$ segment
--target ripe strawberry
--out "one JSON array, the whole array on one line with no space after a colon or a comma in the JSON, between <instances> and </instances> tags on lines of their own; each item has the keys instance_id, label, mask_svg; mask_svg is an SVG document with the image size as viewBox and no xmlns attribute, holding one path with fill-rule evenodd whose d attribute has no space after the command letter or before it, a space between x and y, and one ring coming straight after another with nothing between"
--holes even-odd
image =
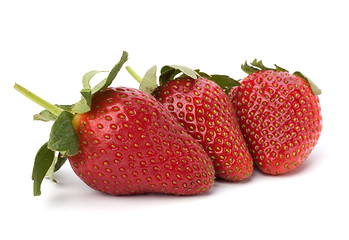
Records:
<instances>
[{"instance_id":1,"label":"ripe strawberry","mask_svg":"<svg viewBox=\"0 0 349 240\"><path fill-rule=\"evenodd\" d=\"M148 89L176 118L189 134L201 144L213 161L217 177L232 181L239 181L249 177L253 171L253 161L242 135L238 123L233 107L228 97L219 85L212 81L200 76L194 71L186 67L175 65L170 66L165 66L161 71L160 81L161 85L154 90ZM174 77L181 71L187 76L181 77L173 80ZM127 67L131 74L135 75L132 69L131 70ZM149 82L146 75L144 80ZM142 87L143 81L140 82ZM218 75L213 75L217 78ZM136 79L140 77L135 76Z\"/></svg>"},{"instance_id":2,"label":"ripe strawberry","mask_svg":"<svg viewBox=\"0 0 349 240\"><path fill-rule=\"evenodd\" d=\"M79 134L80 148L79 153L68 158L75 173L88 185L97 190L117 195L150 192L160 192L178 195L189 195L207 191L213 184L214 171L210 160L204 151L184 130L159 102L151 96L138 90L129 88L109 88L95 94L92 99L91 112L74 116L74 125Z\"/></svg>"},{"instance_id":3,"label":"ripe strawberry","mask_svg":"<svg viewBox=\"0 0 349 240\"><path fill-rule=\"evenodd\" d=\"M204 192L210 189L214 182L214 170L211 160L199 144L179 125L171 114L152 96L139 90L124 87L114 88L108 87L128 57L125 51L120 61L111 71L107 78L92 89L89 84L90 79L99 71L92 71L84 75L83 80L84 88L81 92L82 98L80 102L70 106L52 105L17 84L15 88L26 96L45 108L40 114L35 115L35 119L45 121L54 120L49 141L42 146L36 156L33 170L34 190L34 195L41 195L40 187L43 179L48 174L53 180L53 172L58 170L68 157L73 170L87 185L96 190L116 195L126 195L138 193L156 192L179 195L190 195Z\"/></svg>"},{"instance_id":4,"label":"ripe strawberry","mask_svg":"<svg viewBox=\"0 0 349 240\"><path fill-rule=\"evenodd\" d=\"M224 179L232 181L239 181L249 177L253 171L253 162L240 130L236 115L231 103L228 97L220 87L215 83L202 77L195 79L188 77L184 77L167 82L156 89L154 95L177 119L190 135L200 143L211 158L212 158L217 176Z\"/></svg>"},{"instance_id":5,"label":"ripe strawberry","mask_svg":"<svg viewBox=\"0 0 349 240\"><path fill-rule=\"evenodd\" d=\"M291 74L286 70L275 65L276 69L267 68L259 61L255 60L250 66L246 63L241 67L249 75L241 81L241 86L232 88L229 95L236 110L242 132L255 163L263 173L275 175L286 173L300 166L308 156L318 141L322 127L322 123L321 110L318 95L322 92L312 82L299 72Z\"/></svg>"}]
</instances>

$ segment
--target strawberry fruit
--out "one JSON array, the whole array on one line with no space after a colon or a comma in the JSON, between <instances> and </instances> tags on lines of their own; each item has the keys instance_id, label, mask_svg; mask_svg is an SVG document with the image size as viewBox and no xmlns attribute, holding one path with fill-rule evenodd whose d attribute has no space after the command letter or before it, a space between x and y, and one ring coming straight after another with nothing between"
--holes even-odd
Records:
<instances>
[{"instance_id":1,"label":"strawberry fruit","mask_svg":"<svg viewBox=\"0 0 349 240\"><path fill-rule=\"evenodd\" d=\"M299 72L291 74L286 70L276 65L275 69L265 67L261 61L254 60L250 65L246 63L241 68L250 75L240 81L241 85L231 89L229 95L236 110L242 132L255 163L262 172L273 175L283 174L292 170L300 166L309 155L319 139L322 128L322 123L321 110L318 96L321 92L312 81Z\"/></svg>"},{"instance_id":2,"label":"strawberry fruit","mask_svg":"<svg viewBox=\"0 0 349 240\"><path fill-rule=\"evenodd\" d=\"M184 130L166 110L151 96L136 89L120 88L111 88L98 92L92 99L91 111L74 117L74 126L79 134L80 148L78 154L68 158L76 174L88 185L97 190L117 195L150 192L160 192L178 195L189 195L206 191L212 186L214 173L210 160L204 151Z\"/></svg>"},{"instance_id":3,"label":"strawberry fruit","mask_svg":"<svg viewBox=\"0 0 349 240\"><path fill-rule=\"evenodd\" d=\"M161 85L154 90L149 89L152 93L178 121L195 140L201 144L213 161L217 177L231 181L240 181L249 177L253 171L253 161L239 127L237 118L231 102L221 87L214 82L199 75L198 71L194 71L186 67L175 65L162 67L160 81ZM216 81L227 78L227 76L217 75L213 75ZM183 72L183 76L176 78L175 77L179 72ZM203 73L199 73L208 77L213 77ZM134 72L128 68L134 76ZM146 74L145 81L147 81Z\"/></svg>"},{"instance_id":4,"label":"strawberry fruit","mask_svg":"<svg viewBox=\"0 0 349 240\"><path fill-rule=\"evenodd\" d=\"M40 114L35 115L35 119L45 121L54 120L49 141L42 146L36 156L33 170L34 190L34 195L41 195L40 186L45 175L53 176L53 172L58 170L67 158L74 171L87 185L96 190L115 195L125 195L154 192L178 195L189 195L206 192L213 185L215 172L211 160L199 144L181 127L170 113L152 96L139 90L125 87L113 88L109 86L128 57L125 51L120 61L111 71L107 78L92 89L89 85L89 81L99 71L92 71L84 75L83 80L84 88L81 92L82 98L80 102L71 106L51 105L19 85L15 85L16 89L45 108Z\"/></svg>"}]
</instances>

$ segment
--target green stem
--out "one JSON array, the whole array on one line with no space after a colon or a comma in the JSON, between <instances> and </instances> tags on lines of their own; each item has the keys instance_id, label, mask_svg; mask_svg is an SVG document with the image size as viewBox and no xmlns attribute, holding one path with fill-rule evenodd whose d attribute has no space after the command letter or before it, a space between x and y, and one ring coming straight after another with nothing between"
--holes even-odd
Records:
<instances>
[{"instance_id":1,"label":"green stem","mask_svg":"<svg viewBox=\"0 0 349 240\"><path fill-rule=\"evenodd\" d=\"M142 79L130 66L127 66L126 69L131 75L132 77L140 83L141 83Z\"/></svg>"},{"instance_id":2,"label":"green stem","mask_svg":"<svg viewBox=\"0 0 349 240\"><path fill-rule=\"evenodd\" d=\"M64 110L50 103L39 97L30 91L20 85L16 83L15 82L14 88L19 92L31 100L44 108L57 116L62 112L64 111Z\"/></svg>"}]
</instances>

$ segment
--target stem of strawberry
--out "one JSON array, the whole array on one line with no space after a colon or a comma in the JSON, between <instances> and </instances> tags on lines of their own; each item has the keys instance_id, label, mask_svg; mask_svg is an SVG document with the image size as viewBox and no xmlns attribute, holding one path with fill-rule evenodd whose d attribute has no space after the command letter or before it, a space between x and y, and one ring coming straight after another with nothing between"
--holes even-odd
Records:
<instances>
[{"instance_id":1,"label":"stem of strawberry","mask_svg":"<svg viewBox=\"0 0 349 240\"><path fill-rule=\"evenodd\" d=\"M46 101L30 91L20 85L16 83L15 82L14 88L23 95L44 108L57 116L62 112L64 111L64 110Z\"/></svg>"},{"instance_id":2,"label":"stem of strawberry","mask_svg":"<svg viewBox=\"0 0 349 240\"><path fill-rule=\"evenodd\" d=\"M131 75L132 77L140 83L141 83L142 79L130 66L127 66L126 69Z\"/></svg>"}]
</instances>

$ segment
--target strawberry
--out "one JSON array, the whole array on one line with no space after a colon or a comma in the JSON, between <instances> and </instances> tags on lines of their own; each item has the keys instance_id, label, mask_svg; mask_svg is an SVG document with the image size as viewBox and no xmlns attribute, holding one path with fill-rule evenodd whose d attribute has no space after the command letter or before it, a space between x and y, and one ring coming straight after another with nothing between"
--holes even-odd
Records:
<instances>
[{"instance_id":1,"label":"strawberry","mask_svg":"<svg viewBox=\"0 0 349 240\"><path fill-rule=\"evenodd\" d=\"M35 159L33 172L34 188L34 195L41 195L40 186L45 175L52 176L53 172L59 169L67 158L74 171L87 185L96 190L115 195L127 195L139 193L162 193L178 195L191 195L205 192L210 189L214 182L214 169L210 159L202 148L177 122L174 118L153 96L136 89L122 87L114 88L109 86L124 62L128 59L125 51L120 61L111 71L107 78L94 88L90 88L89 81L98 71L92 71L84 75L84 88L81 92L83 97L79 103L70 106L52 105L44 101L17 84L15 88L47 109L34 117L38 120L55 120L52 127L49 141L41 147Z\"/></svg>"},{"instance_id":2,"label":"strawberry","mask_svg":"<svg viewBox=\"0 0 349 240\"><path fill-rule=\"evenodd\" d=\"M255 163L261 171L268 174L275 175L286 173L300 166L309 155L318 141L322 128L322 123L321 110L318 96L322 91L311 81L299 72L291 74L286 70L276 65L275 69L265 67L261 61L254 60L249 66L246 62L241 68L250 75L240 81L241 85L231 89L229 95L236 110L242 132Z\"/></svg>"},{"instance_id":3,"label":"strawberry","mask_svg":"<svg viewBox=\"0 0 349 240\"><path fill-rule=\"evenodd\" d=\"M129 88L109 88L94 95L90 112L74 116L74 125L79 134L80 149L79 153L68 158L76 174L88 185L97 190L117 195L121 195L148 192L160 192L178 195L189 195L206 191L212 186L214 173L210 161L204 151L184 130L168 112L151 96L138 90Z\"/></svg>"},{"instance_id":4,"label":"strawberry","mask_svg":"<svg viewBox=\"0 0 349 240\"><path fill-rule=\"evenodd\" d=\"M240 181L249 177L253 171L253 161L240 130L238 122L232 105L228 97L219 85L212 81L200 76L197 72L182 66L173 65L171 66L165 66L161 71L160 81L161 85L152 92L153 96L161 102L173 115L192 137L200 143L213 161L217 177L231 181ZM186 75L179 78L173 79L180 70ZM228 76L213 75L216 80L221 77L225 78ZM206 74L200 74L211 77Z\"/></svg>"}]
</instances>

